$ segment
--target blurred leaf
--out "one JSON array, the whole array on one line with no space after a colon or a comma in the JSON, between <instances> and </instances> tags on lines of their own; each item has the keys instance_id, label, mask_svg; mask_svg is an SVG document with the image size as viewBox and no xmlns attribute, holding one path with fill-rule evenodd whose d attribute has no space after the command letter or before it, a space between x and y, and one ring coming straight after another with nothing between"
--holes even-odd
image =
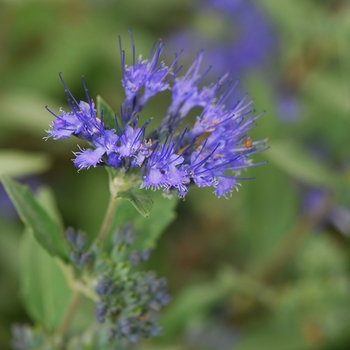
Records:
<instances>
[{"instance_id":1,"label":"blurred leaf","mask_svg":"<svg viewBox=\"0 0 350 350\"><path fill-rule=\"evenodd\" d=\"M70 329L74 332L80 332L78 333L85 331L91 324L93 320L95 307L95 304L91 299L84 296L80 302L79 301L79 306L72 322Z\"/></svg>"},{"instance_id":2,"label":"blurred leaf","mask_svg":"<svg viewBox=\"0 0 350 350\"><path fill-rule=\"evenodd\" d=\"M46 251L53 256L57 256L67 262L69 261L68 253L67 249L62 240L60 231L55 221L50 216L46 210L42 207L27 187L19 184L6 176L2 176L1 179L6 190L17 210L21 219L26 226L28 228L33 231L34 235L37 240Z\"/></svg>"},{"instance_id":3,"label":"blurred leaf","mask_svg":"<svg viewBox=\"0 0 350 350\"><path fill-rule=\"evenodd\" d=\"M17 176L26 176L43 172L49 169L51 165L50 158L46 155L42 153L34 153L22 151L14 150L0 150L0 175Z\"/></svg>"},{"instance_id":4,"label":"blurred leaf","mask_svg":"<svg viewBox=\"0 0 350 350\"><path fill-rule=\"evenodd\" d=\"M173 336L179 332L189 324L193 318L197 318L199 315L207 312L230 295L235 287L236 280L226 273L228 271L222 271L214 281L198 283L183 290L171 304L164 313L161 318L161 324L164 328L167 336Z\"/></svg>"},{"instance_id":5,"label":"blurred leaf","mask_svg":"<svg viewBox=\"0 0 350 350\"><path fill-rule=\"evenodd\" d=\"M237 260L246 264L247 269L260 269L265 259L269 259L271 253L284 238L288 232L288 229L298 215L300 199L291 178L271 162L265 165L254 168L255 180L245 182L237 197L239 201L236 214L231 216L232 227L239 225L235 239L235 244L232 249ZM277 138L281 138L282 127L278 118L274 113L274 94L268 87L263 77L256 75L249 80L249 89L254 97L254 107L259 111L266 108L267 112L262 118L258 126L249 133L253 139L261 139L268 136L272 141ZM267 143L272 146L268 151L254 155L254 162L270 160L270 153L275 147L271 141ZM253 168L247 171L252 172Z\"/></svg>"},{"instance_id":6,"label":"blurred leaf","mask_svg":"<svg viewBox=\"0 0 350 350\"><path fill-rule=\"evenodd\" d=\"M0 303L0 323L1 319L5 321L5 325L0 325L5 331L9 324L8 316L16 313L19 308L18 291L19 283L18 279L19 273L19 249L18 251L20 234L23 230L15 222L7 220L2 220L0 217L0 225L1 229L0 240L0 278L2 282L0 285L0 296L1 294ZM0 337L0 345L1 343L1 335Z\"/></svg>"},{"instance_id":7,"label":"blurred leaf","mask_svg":"<svg viewBox=\"0 0 350 350\"><path fill-rule=\"evenodd\" d=\"M55 222L59 228L62 233L64 230L64 224L62 219L61 214L58 209L54 193L53 192L50 187L45 186L41 186L36 194L36 198L41 206L45 208L47 212L50 216Z\"/></svg>"},{"instance_id":8,"label":"blurred leaf","mask_svg":"<svg viewBox=\"0 0 350 350\"><path fill-rule=\"evenodd\" d=\"M301 327L294 324L279 324L273 321L270 321L265 318L263 320L253 326L248 328L245 332L243 331L241 335L241 341L235 346L235 350L257 350L255 349L264 350L278 349L289 350L309 350L311 348L309 343L302 333Z\"/></svg>"},{"instance_id":9,"label":"blurred leaf","mask_svg":"<svg viewBox=\"0 0 350 350\"><path fill-rule=\"evenodd\" d=\"M122 201L117 209L110 232L114 232L116 228L124 225L129 222L132 222L137 232L137 236L133 248L140 250L147 248L154 248L157 240L166 228L175 218L175 208L178 202L178 198L174 196L173 198L169 199L163 197L161 192L159 190L158 192L149 194L154 202L153 210L147 218L141 216L134 210L130 210L130 204L126 201Z\"/></svg>"},{"instance_id":10,"label":"blurred leaf","mask_svg":"<svg viewBox=\"0 0 350 350\"><path fill-rule=\"evenodd\" d=\"M97 98L97 107L96 105L97 111L97 115L100 120L103 120L104 124L110 129L115 129L116 125L115 114L110 106L104 101L102 97L98 95Z\"/></svg>"},{"instance_id":11,"label":"blurred leaf","mask_svg":"<svg viewBox=\"0 0 350 350\"><path fill-rule=\"evenodd\" d=\"M304 33L306 29L311 29L310 22L312 18L306 9L306 4L303 2L298 2L291 0L287 0L278 3L278 6L276 6L276 0L263 0L261 3L263 7L267 9L269 13L280 26L284 31L293 33L294 35L300 37L299 33Z\"/></svg>"},{"instance_id":12,"label":"blurred leaf","mask_svg":"<svg viewBox=\"0 0 350 350\"><path fill-rule=\"evenodd\" d=\"M49 104L53 111L58 110L59 105L46 97L26 92L25 93L19 92L9 92L1 95L0 108L0 114L7 117L0 119L1 128L8 128L17 132L22 131L42 138L45 136L45 132L53 118L53 116L45 110L45 105Z\"/></svg>"},{"instance_id":13,"label":"blurred leaf","mask_svg":"<svg viewBox=\"0 0 350 350\"><path fill-rule=\"evenodd\" d=\"M18 246L21 230L15 222L7 221L0 219L1 232L0 237L0 259L1 273L6 273L13 278L18 275Z\"/></svg>"},{"instance_id":14,"label":"blurred leaf","mask_svg":"<svg viewBox=\"0 0 350 350\"><path fill-rule=\"evenodd\" d=\"M345 120L350 121L349 115L350 111L350 103L349 101L350 87L348 79L350 76L350 71L348 67L347 70L342 70L337 75L328 73L318 74L310 74L302 86L302 92L309 98L311 103L317 106L322 110L332 112L332 114L339 114L339 116ZM334 119L330 114L326 119L330 118L331 124L334 124ZM349 124L344 124L344 126L349 126Z\"/></svg>"},{"instance_id":15,"label":"blurred leaf","mask_svg":"<svg viewBox=\"0 0 350 350\"><path fill-rule=\"evenodd\" d=\"M17 70L12 66L11 75L5 75L2 83L10 89L17 89L20 81L20 88L29 90L34 87L38 90L45 92L49 94L56 90L60 84L58 77L56 72L62 72L64 77L77 77L87 73L103 56L104 48L101 42L101 38L109 35L106 31L105 21L91 20L80 22L80 26L76 26L71 22L66 20L64 16L59 15L60 11L53 11L52 6L46 6L41 9L29 6L26 13L21 14L31 16L32 22L27 23L28 32L33 24L37 22L38 13L45 12L54 12L51 23L56 20L56 25L61 25L60 31L48 30L44 36L45 46L35 58L26 60L21 65L17 64ZM31 37L24 36L23 40L30 39ZM82 38L89 38L89 40L82 40ZM89 87L89 79L87 79L87 84ZM75 81L80 83L80 78ZM23 27L21 33L25 32ZM73 9L70 10L74 13Z\"/></svg>"},{"instance_id":16,"label":"blurred leaf","mask_svg":"<svg viewBox=\"0 0 350 350\"><path fill-rule=\"evenodd\" d=\"M26 309L35 322L41 323L50 331L54 331L58 326L65 312L70 300L72 294L67 284L64 276L56 260L45 251L37 242L29 231L26 231L22 238L20 246L20 283L21 281L20 293Z\"/></svg>"},{"instance_id":17,"label":"blurred leaf","mask_svg":"<svg viewBox=\"0 0 350 350\"><path fill-rule=\"evenodd\" d=\"M138 193L133 190L127 190L129 191L124 191L118 192L117 197L125 199L131 202L131 203L142 216L147 217L149 216L153 207L153 200L149 195L143 194Z\"/></svg>"},{"instance_id":18,"label":"blurred leaf","mask_svg":"<svg viewBox=\"0 0 350 350\"><path fill-rule=\"evenodd\" d=\"M337 176L329 171L326 167L316 161L310 156L307 153L298 143L290 140L282 140L278 141L274 141L270 143L271 147L269 151L269 159L292 177L312 186L324 186L330 188L334 187L337 182Z\"/></svg>"},{"instance_id":19,"label":"blurred leaf","mask_svg":"<svg viewBox=\"0 0 350 350\"><path fill-rule=\"evenodd\" d=\"M317 236L313 235L306 238L304 243L296 253L296 255L292 262L291 268L295 269L294 274L295 274L306 279L312 279L319 278L320 280L325 279L330 279L342 276L345 278L347 269L347 257L344 250L344 247L339 245L330 235L323 234Z\"/></svg>"},{"instance_id":20,"label":"blurred leaf","mask_svg":"<svg viewBox=\"0 0 350 350\"><path fill-rule=\"evenodd\" d=\"M189 323L193 317L197 317L199 313L205 312L215 305L226 296L226 291L222 291L221 287L211 282L194 285L186 289L180 294L163 315L161 323L165 330L167 335L171 336L177 333Z\"/></svg>"}]
</instances>

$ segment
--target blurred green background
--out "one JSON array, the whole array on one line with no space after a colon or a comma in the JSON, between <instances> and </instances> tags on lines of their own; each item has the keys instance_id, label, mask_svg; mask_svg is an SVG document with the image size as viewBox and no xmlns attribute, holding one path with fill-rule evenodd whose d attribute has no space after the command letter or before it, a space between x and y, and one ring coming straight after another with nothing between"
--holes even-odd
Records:
<instances>
[{"instance_id":1,"label":"blurred green background","mask_svg":"<svg viewBox=\"0 0 350 350\"><path fill-rule=\"evenodd\" d=\"M100 95L117 111L123 100L118 40L119 34L130 60L129 28L133 31L137 52L146 58L154 40L161 38L167 43L163 58L170 64L174 52L184 49L183 61L186 66L203 47L206 57L203 73L212 60L213 68L206 83L229 70L241 79L236 95L248 92L258 113L267 110L250 136L255 140L269 137L270 150L253 158L256 162L268 159L268 165L249 169L246 174L257 179L244 182L242 188L229 199L217 199L210 189L192 188L186 200L179 203L177 218L161 238L148 266L168 278L173 300L161 316L165 336L141 345L141 349L214 349L257 350L350 349L350 126L350 6L348 1L336 0L212 0L200 1L170 0L59 0L55 1L1 0L0 8L0 173L9 173L35 189L42 184L52 187L65 223L84 230L93 238L99 227L108 199L107 175L104 169L92 169L78 173L71 162L72 152L77 150L76 140L70 139L61 141L43 140L53 117L44 109L45 104L56 113L61 106L67 110L63 87L58 76L59 71L77 99L85 99L80 77L84 74L91 97ZM23 228L5 194L0 192L0 349L9 349L10 327L13 322L30 322L19 298L19 255L18 244ZM155 97L144 111L144 120L154 117L156 123L163 117L167 99Z\"/></svg>"}]
</instances>

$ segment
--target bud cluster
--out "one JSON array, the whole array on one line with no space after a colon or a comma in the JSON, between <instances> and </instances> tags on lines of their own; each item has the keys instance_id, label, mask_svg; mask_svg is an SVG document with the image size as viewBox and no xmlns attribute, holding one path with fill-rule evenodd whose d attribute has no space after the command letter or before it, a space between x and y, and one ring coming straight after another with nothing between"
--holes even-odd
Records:
<instances>
[{"instance_id":1,"label":"bud cluster","mask_svg":"<svg viewBox=\"0 0 350 350\"><path fill-rule=\"evenodd\" d=\"M24 325L14 324L12 328L12 334L13 336L11 344L13 349L16 350L44 349L49 350L55 350L51 345L47 344L47 339L42 329L32 327L29 325Z\"/></svg>"},{"instance_id":2,"label":"bud cluster","mask_svg":"<svg viewBox=\"0 0 350 350\"><path fill-rule=\"evenodd\" d=\"M97 280L95 291L98 297L95 310L95 316L98 323L103 323L109 328L109 339L122 345L138 342L142 338L147 338L161 334L161 329L157 323L157 313L161 308L169 302L171 298L167 290L167 282L165 278L157 278L154 272L150 271L135 271L135 266L149 258L151 254L151 249L145 249L140 252L131 249L135 238L135 234L132 225L128 224L115 233L113 239L114 246L108 257L106 254L96 254L95 269Z\"/></svg>"},{"instance_id":3,"label":"bud cluster","mask_svg":"<svg viewBox=\"0 0 350 350\"><path fill-rule=\"evenodd\" d=\"M70 259L75 266L79 269L86 265L92 261L92 252L85 249L87 243L86 234L80 230L76 231L73 228L69 227L66 230L66 237L72 248L70 255Z\"/></svg>"}]
</instances>

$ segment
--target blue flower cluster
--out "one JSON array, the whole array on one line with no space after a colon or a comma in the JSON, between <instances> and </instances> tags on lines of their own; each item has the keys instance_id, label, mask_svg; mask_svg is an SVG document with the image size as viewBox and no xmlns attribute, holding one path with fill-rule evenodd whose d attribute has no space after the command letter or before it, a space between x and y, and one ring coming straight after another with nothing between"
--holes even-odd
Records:
<instances>
[{"instance_id":1,"label":"blue flower cluster","mask_svg":"<svg viewBox=\"0 0 350 350\"><path fill-rule=\"evenodd\" d=\"M59 115L54 114L56 118L47 136L56 139L68 138L73 135L90 143L92 147L75 153L74 165L79 169L87 169L92 166L102 165L118 169L124 173L132 169L139 169L142 181L141 188L162 189L166 191L176 190L179 197L185 197L191 183L201 187L211 186L218 197L225 196L231 193L233 188L237 188L240 173L242 169L259 164L252 164L248 157L253 154L265 150L265 140L246 143L247 133L255 125L255 121L260 115L255 116L250 102L246 102L246 97L229 108L225 104L236 85L226 74L216 82L206 87L199 87L209 70L200 75L200 68L203 54L199 54L184 76L179 77L178 54L169 67L159 60L164 47L161 41L154 45L147 59L136 59L135 49L132 38L132 65L125 64L125 53L120 45L123 78L122 83L126 97L120 109L120 120L116 117L115 128L109 128L102 118L98 118L94 103L89 97L83 78L83 83L86 93L86 102L78 102L71 93L62 78L71 112L60 111ZM171 90L172 101L159 127L146 134L146 130L151 121L140 123L140 114L150 98L165 90ZM202 109L193 127L186 126L182 132L176 133L189 111L198 106Z\"/></svg>"},{"instance_id":2,"label":"blue flower cluster","mask_svg":"<svg viewBox=\"0 0 350 350\"><path fill-rule=\"evenodd\" d=\"M54 349L51 344L47 344L44 333L41 329L33 327L29 325L24 325L14 324L12 330L13 338L11 342L12 348L15 350L41 349L45 347L45 349Z\"/></svg>"},{"instance_id":3,"label":"blue flower cluster","mask_svg":"<svg viewBox=\"0 0 350 350\"><path fill-rule=\"evenodd\" d=\"M85 265L91 262L93 257L91 251L85 249L86 244L87 242L85 233L79 230L75 231L72 227L67 228L65 233L66 237L72 248L70 255L70 259L77 268L80 269Z\"/></svg>"},{"instance_id":4,"label":"blue flower cluster","mask_svg":"<svg viewBox=\"0 0 350 350\"><path fill-rule=\"evenodd\" d=\"M171 298L167 290L167 282L165 278L157 278L154 272L132 271L133 267L140 262L148 259L151 253L151 249L145 249L139 253L134 250L130 252L135 237L132 225L127 225L119 230L113 240L117 242L108 258L105 254L101 255L100 260L95 262L96 270L95 272L98 277L95 291L98 297L95 310L95 316L98 323L105 323L109 330L109 339L125 345L138 342L142 338L147 338L159 335L161 334L161 329L157 323L157 313L161 308L169 302ZM133 262L136 258L137 262Z\"/></svg>"},{"instance_id":5,"label":"blue flower cluster","mask_svg":"<svg viewBox=\"0 0 350 350\"><path fill-rule=\"evenodd\" d=\"M98 282L96 289L99 299L96 305L95 312L96 319L100 324L108 320L111 324L109 332L109 336L111 340L115 340L134 343L139 341L142 338L147 338L160 335L162 330L157 323L156 313L162 306L167 305L171 298L167 291L167 282L165 278L159 278L158 280L153 272L147 272L145 273L137 272L124 279L112 278L106 275L101 276Z\"/></svg>"}]
</instances>

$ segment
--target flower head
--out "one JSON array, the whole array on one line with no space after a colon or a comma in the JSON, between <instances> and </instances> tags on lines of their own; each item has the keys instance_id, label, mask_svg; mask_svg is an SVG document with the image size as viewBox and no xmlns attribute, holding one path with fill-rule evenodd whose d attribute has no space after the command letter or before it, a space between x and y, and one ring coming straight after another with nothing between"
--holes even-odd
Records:
<instances>
[{"instance_id":1,"label":"flower head","mask_svg":"<svg viewBox=\"0 0 350 350\"><path fill-rule=\"evenodd\" d=\"M164 46L161 41L153 45L147 60L140 57L136 61L135 48L131 35L132 49L132 65L125 64L125 52L120 44L122 68L122 83L126 97L121 107L120 123L116 120L115 128L111 128L98 118L94 103L89 96L83 78L83 85L86 92L86 102L77 102L61 77L66 90L66 95L71 111L67 112L61 110L59 115L54 114L55 119L47 136L59 139L75 136L88 142L92 147L75 153L74 165L80 170L98 166L106 166L118 169L125 173L135 169L139 171L141 187L155 189L161 188L166 191L176 190L179 197L185 197L192 183L200 187L212 186L217 197L227 196L233 188L237 188L241 170L256 164L252 164L248 156L266 149L264 145L266 140L245 142L249 131L254 126L254 122L260 115L255 116L250 102L246 102L246 97L229 108L225 105L236 85L226 74L216 82L206 87L201 87L201 82L208 72L200 73L203 53L199 54L184 76L180 76L180 70L177 66L180 55L175 55L174 61L168 66L163 62L159 62ZM172 101L163 119L158 128L147 134L147 127L151 121L140 122L141 112L151 97L166 90L171 90ZM181 133L177 133L189 111L198 106L202 110L193 127L186 126Z\"/></svg>"}]
</instances>

